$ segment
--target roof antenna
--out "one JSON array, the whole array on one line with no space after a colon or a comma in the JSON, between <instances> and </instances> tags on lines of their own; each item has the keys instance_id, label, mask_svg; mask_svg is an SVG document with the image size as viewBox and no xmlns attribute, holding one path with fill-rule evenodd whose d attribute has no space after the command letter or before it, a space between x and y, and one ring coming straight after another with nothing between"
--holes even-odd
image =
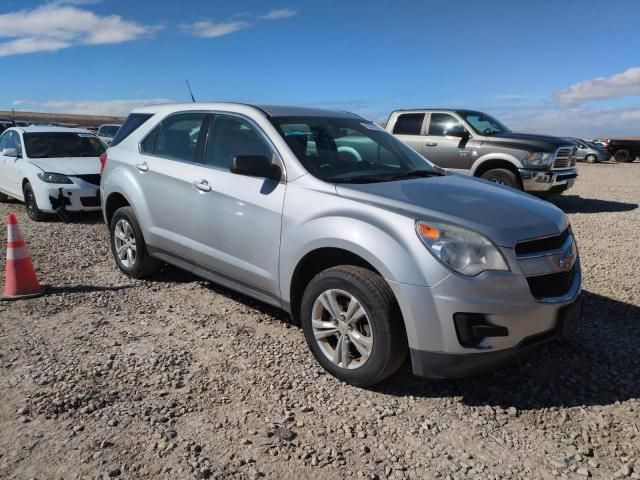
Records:
<instances>
[{"instance_id":1,"label":"roof antenna","mask_svg":"<svg viewBox=\"0 0 640 480\"><path fill-rule=\"evenodd\" d=\"M196 103L196 101L193 94L189 83L188 80L185 80L191 97L193 103Z\"/></svg>"}]
</instances>

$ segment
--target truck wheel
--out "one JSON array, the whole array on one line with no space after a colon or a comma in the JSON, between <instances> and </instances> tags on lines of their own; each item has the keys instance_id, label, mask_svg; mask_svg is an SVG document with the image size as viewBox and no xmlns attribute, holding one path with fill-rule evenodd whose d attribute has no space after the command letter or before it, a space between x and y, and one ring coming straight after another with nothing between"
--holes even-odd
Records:
<instances>
[{"instance_id":1,"label":"truck wheel","mask_svg":"<svg viewBox=\"0 0 640 480\"><path fill-rule=\"evenodd\" d=\"M621 149L621 150L616 151L614 156L616 161L619 162L628 162L632 161L631 157L628 150Z\"/></svg>"},{"instance_id":2,"label":"truck wheel","mask_svg":"<svg viewBox=\"0 0 640 480\"><path fill-rule=\"evenodd\" d=\"M591 154L586 156L585 161L592 164L597 162L597 159L595 155Z\"/></svg>"},{"instance_id":3,"label":"truck wheel","mask_svg":"<svg viewBox=\"0 0 640 480\"><path fill-rule=\"evenodd\" d=\"M306 340L313 354L322 367L338 379L359 387L366 387L376 384L394 373L404 363L408 351L406 334L398 305L389 286L381 276L364 268L353 266L339 266L325 270L314 277L306 287L301 304L301 321Z\"/></svg>"},{"instance_id":4,"label":"truck wheel","mask_svg":"<svg viewBox=\"0 0 640 480\"><path fill-rule=\"evenodd\" d=\"M520 184L516 175L512 171L505 169L499 168L489 170L481 175L481 178L488 180L492 182L507 186L518 189L521 189Z\"/></svg>"},{"instance_id":5,"label":"truck wheel","mask_svg":"<svg viewBox=\"0 0 640 480\"><path fill-rule=\"evenodd\" d=\"M26 206L28 217L32 220L38 222L44 221L50 217L46 213L39 210L35 196L31 185L27 182L23 188L24 201Z\"/></svg>"},{"instance_id":6,"label":"truck wheel","mask_svg":"<svg viewBox=\"0 0 640 480\"><path fill-rule=\"evenodd\" d=\"M149 254L139 224L132 208L127 206L119 208L113 215L110 225L110 235L112 251L117 265L122 272L131 277L140 278L150 275L159 269L160 261Z\"/></svg>"}]
</instances>

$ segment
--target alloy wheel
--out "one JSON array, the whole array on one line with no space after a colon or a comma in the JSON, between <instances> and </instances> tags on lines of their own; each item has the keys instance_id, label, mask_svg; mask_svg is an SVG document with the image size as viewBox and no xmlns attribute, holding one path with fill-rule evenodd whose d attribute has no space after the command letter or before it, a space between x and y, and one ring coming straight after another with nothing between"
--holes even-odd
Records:
<instances>
[{"instance_id":1,"label":"alloy wheel","mask_svg":"<svg viewBox=\"0 0 640 480\"><path fill-rule=\"evenodd\" d=\"M337 289L328 289L318 296L313 305L312 312L312 328L315 340L323 354L334 364L344 369L355 369L364 365L371 355L374 340L372 328L368 315L359 300L346 291Z\"/></svg>"},{"instance_id":2,"label":"alloy wheel","mask_svg":"<svg viewBox=\"0 0 640 480\"><path fill-rule=\"evenodd\" d=\"M136 260L136 241L134 231L129 222L125 219L122 218L117 221L114 231L114 240L116 253L123 266L130 269L134 264Z\"/></svg>"}]
</instances>

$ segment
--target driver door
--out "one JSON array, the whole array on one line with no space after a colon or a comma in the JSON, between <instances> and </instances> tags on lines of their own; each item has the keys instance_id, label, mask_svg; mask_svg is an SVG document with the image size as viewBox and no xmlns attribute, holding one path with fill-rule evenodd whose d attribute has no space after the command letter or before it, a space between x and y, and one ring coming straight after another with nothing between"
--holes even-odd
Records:
<instances>
[{"instance_id":1,"label":"driver door","mask_svg":"<svg viewBox=\"0 0 640 480\"><path fill-rule=\"evenodd\" d=\"M437 112L433 112L430 116L427 128L427 136L421 138L424 140L421 152L426 158L442 168L457 170L469 170L472 164L472 160L468 143L471 137L447 136L447 130L464 127L459 119L448 113Z\"/></svg>"}]
</instances>

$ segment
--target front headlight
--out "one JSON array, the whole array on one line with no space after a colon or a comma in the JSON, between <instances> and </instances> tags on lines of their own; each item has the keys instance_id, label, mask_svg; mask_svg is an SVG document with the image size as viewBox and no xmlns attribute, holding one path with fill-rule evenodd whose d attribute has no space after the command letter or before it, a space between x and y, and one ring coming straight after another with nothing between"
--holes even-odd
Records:
<instances>
[{"instance_id":1,"label":"front headlight","mask_svg":"<svg viewBox=\"0 0 640 480\"><path fill-rule=\"evenodd\" d=\"M480 234L463 228L439 224L432 224L421 221L416 221L416 230L419 237L431 253L440 261L450 268L459 273L468 276L474 276L486 270L508 271L509 269L497 246L484 236Z\"/></svg>"},{"instance_id":2,"label":"front headlight","mask_svg":"<svg viewBox=\"0 0 640 480\"><path fill-rule=\"evenodd\" d=\"M47 183L64 184L69 184L73 183L67 176L62 174L56 173L41 172L37 174L39 178L43 181Z\"/></svg>"},{"instance_id":3,"label":"front headlight","mask_svg":"<svg viewBox=\"0 0 640 480\"><path fill-rule=\"evenodd\" d=\"M523 165L530 167L545 167L549 165L552 159L552 154L543 152L532 152L527 155L522 161Z\"/></svg>"}]
</instances>

